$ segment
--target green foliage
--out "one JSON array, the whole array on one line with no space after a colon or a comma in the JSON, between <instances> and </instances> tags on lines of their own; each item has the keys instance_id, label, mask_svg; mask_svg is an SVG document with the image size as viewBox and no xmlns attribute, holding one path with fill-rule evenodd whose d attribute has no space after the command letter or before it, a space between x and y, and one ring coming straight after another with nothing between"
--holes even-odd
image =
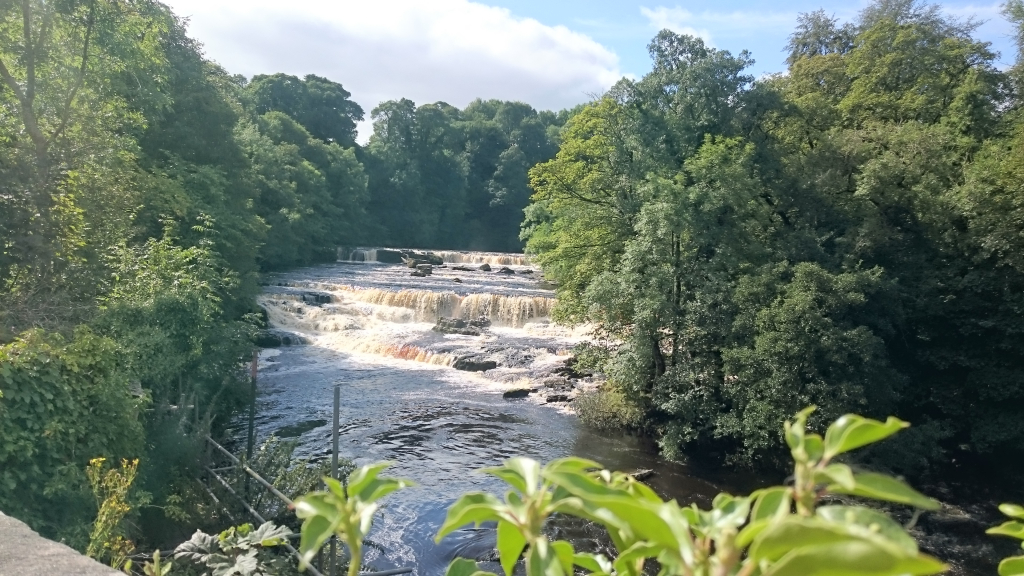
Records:
<instances>
[{"instance_id":1,"label":"green foliage","mask_svg":"<svg viewBox=\"0 0 1024 576\"><path fill-rule=\"evenodd\" d=\"M153 561L145 563L142 568L144 576L168 576L174 567L173 562L163 560L160 554L160 550L155 550L153 557ZM132 566L130 559L125 566L128 571Z\"/></svg>"},{"instance_id":2,"label":"green foliage","mask_svg":"<svg viewBox=\"0 0 1024 576\"><path fill-rule=\"evenodd\" d=\"M322 486L322 478L330 473L330 462L326 460L315 462L308 458L297 458L294 453L298 445L296 441L283 441L274 436L270 436L254 451L252 459L247 464L267 478L272 478L275 488L293 500ZM292 526L297 529L293 512L288 506L267 490L254 484L250 488L250 505L265 518L279 525ZM339 463L338 479L347 479L355 469L350 460L342 458ZM243 490L247 477L240 474L235 479L229 479L237 491Z\"/></svg>"},{"instance_id":3,"label":"green foliage","mask_svg":"<svg viewBox=\"0 0 1024 576\"><path fill-rule=\"evenodd\" d=\"M587 392L577 397L572 404L574 411L586 425L601 429L638 428L643 425L643 414L641 409L630 401L626 395L611 386L606 386L598 390Z\"/></svg>"},{"instance_id":4,"label":"green foliage","mask_svg":"<svg viewBox=\"0 0 1024 576\"><path fill-rule=\"evenodd\" d=\"M120 470L112 469L104 471L105 458L97 458L90 461L86 473L93 493L97 501L98 510L86 552L87 556L99 559L107 559L110 566L117 569L124 565L134 545L125 539L121 523L132 508L128 500L130 490L137 474L138 460L128 461L122 459Z\"/></svg>"},{"instance_id":5,"label":"green foliage","mask_svg":"<svg viewBox=\"0 0 1024 576\"><path fill-rule=\"evenodd\" d=\"M240 124L236 136L253 167L252 179L257 192L256 213L270 226L260 258L263 267L272 269L335 258L337 246L352 243L359 239L365 227L366 178L352 148L344 149L334 142L326 143L312 136L301 124L281 112L272 111L261 116L251 125Z\"/></svg>"},{"instance_id":6,"label":"green foliage","mask_svg":"<svg viewBox=\"0 0 1024 576\"><path fill-rule=\"evenodd\" d=\"M281 112L292 118L312 134L315 138L347 148L355 146L356 123L363 119L363 109L348 98L352 95L338 83L313 75L307 75L303 79L283 74L255 75L246 88L246 92L256 113L261 115L273 111Z\"/></svg>"},{"instance_id":7,"label":"green foliage","mask_svg":"<svg viewBox=\"0 0 1024 576\"><path fill-rule=\"evenodd\" d=\"M558 459L544 466L525 458L513 458L500 467L484 469L512 486L503 501L484 493L466 494L450 507L437 539L466 524L496 520L499 556L504 573L509 576L523 555L527 574L572 575L580 568L587 574L640 576L649 560L656 560L663 575L757 574L774 575L922 575L942 573L946 566L919 551L914 539L897 523L879 511L865 506L820 504L830 494L848 494L913 506L922 510L936 510L939 504L892 477L870 473L856 473L847 465L834 462L833 457L879 441L907 426L893 417L883 423L849 414L830 425L824 437L807 431L806 422L814 408L808 408L786 423L785 434L794 462L793 485L764 488L742 498L719 493L709 510L662 501L651 489L626 474L604 470L596 463L578 458ZM580 517L605 527L618 553L614 559L576 552L568 541L550 541L543 531L544 522L556 513ZM449 565L448 576L490 574L479 570L473 561L459 559Z\"/></svg>"},{"instance_id":8,"label":"green foliage","mask_svg":"<svg viewBox=\"0 0 1024 576\"><path fill-rule=\"evenodd\" d=\"M227 529L216 536L197 531L190 540L179 545L174 552L175 559L201 568L203 576L278 576L288 573L290 565L288 559L273 553L283 544L291 533L289 529L267 522L254 529L250 523Z\"/></svg>"},{"instance_id":9,"label":"green foliage","mask_svg":"<svg viewBox=\"0 0 1024 576\"><path fill-rule=\"evenodd\" d=\"M143 452L142 410L149 401L132 395L127 378L117 370L117 349L114 341L97 335L87 328L79 328L70 342L58 335L33 331L0 348L0 440L0 509L13 516L24 519L43 534L53 538L62 538L73 545L84 549L96 510L84 471L89 460L100 455L113 459L136 457Z\"/></svg>"},{"instance_id":10,"label":"green foliage","mask_svg":"<svg viewBox=\"0 0 1024 576\"><path fill-rule=\"evenodd\" d=\"M558 128L565 122L564 117L547 112L539 113L525 103L475 100L462 111L442 102L417 107L410 99L382 102L373 110L374 130L363 156L369 178L369 215L379 228L367 236L388 245L396 245L517 251L522 247L518 239L519 224L530 194L526 177L529 167L552 156Z\"/></svg>"},{"instance_id":11,"label":"green foliage","mask_svg":"<svg viewBox=\"0 0 1024 576\"><path fill-rule=\"evenodd\" d=\"M654 69L640 81L625 80L567 120L556 157L529 170L534 195L522 229L527 248L558 286L557 320L593 326L608 348L604 369L614 388L645 413L643 428L657 431L666 455L675 458L716 444L737 462L778 464L781 416L810 403L821 406L816 425L855 410L875 417L892 412L926 424L917 432L872 450L872 458L896 463L904 471L920 471L965 451L1005 469L1014 458L995 458L996 451L1020 452L1024 429L1012 412L1024 399L1024 341L1017 324L1024 305L1019 181L1020 112L1010 76L997 70L989 46L972 38L973 27L921 2L879 2L867 6L856 23L842 24L821 12L803 15L789 45L789 74L756 81L744 74L750 57L709 48L698 39L662 31L649 46Z\"/></svg>"},{"instance_id":12,"label":"green foliage","mask_svg":"<svg viewBox=\"0 0 1024 576\"><path fill-rule=\"evenodd\" d=\"M352 473L345 484L330 477L322 478L328 490L308 494L295 501L295 513L303 521L300 540L301 566L309 565L316 554L331 536L337 536L349 549L348 576L356 576L362 564L362 554L363 544L379 506L379 500L392 492L412 485L411 481L378 476L390 464L386 462L363 466Z\"/></svg>"},{"instance_id":13,"label":"green foliage","mask_svg":"<svg viewBox=\"0 0 1024 576\"><path fill-rule=\"evenodd\" d=\"M216 410L212 399L222 395L227 402L218 409L227 408L245 393L243 376L239 361L248 356L251 346L247 341L254 329L250 323L229 319L223 309L223 302L237 285L231 271L227 270L208 246L185 248L177 247L169 237L161 240L150 240L138 247L121 246L112 249L109 268L113 271L109 291L102 301L103 307L93 324L96 330L112 338L120 344L118 351L123 369L149 393L158 405L177 405L189 400L200 403L206 411Z\"/></svg>"},{"instance_id":14,"label":"green foliage","mask_svg":"<svg viewBox=\"0 0 1024 576\"><path fill-rule=\"evenodd\" d=\"M1022 548L1024 548L1024 507L1014 504L1004 503L999 506L1000 511L1012 520L990 529L986 533L994 535L1008 536L1022 541ZM1018 576L1024 574L1024 556L1016 556L1003 559L999 565L998 572L999 576Z\"/></svg>"}]
</instances>

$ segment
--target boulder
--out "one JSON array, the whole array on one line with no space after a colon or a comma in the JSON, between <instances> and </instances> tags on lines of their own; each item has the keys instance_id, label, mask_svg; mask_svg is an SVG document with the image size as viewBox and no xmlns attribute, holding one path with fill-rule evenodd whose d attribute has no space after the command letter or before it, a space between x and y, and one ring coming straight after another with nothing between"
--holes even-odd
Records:
<instances>
[{"instance_id":1,"label":"boulder","mask_svg":"<svg viewBox=\"0 0 1024 576\"><path fill-rule=\"evenodd\" d=\"M560 366L554 369L552 373L568 379L579 379L595 375L592 371L583 369L583 370L578 369L575 357L570 357Z\"/></svg>"},{"instance_id":2,"label":"boulder","mask_svg":"<svg viewBox=\"0 0 1024 576\"><path fill-rule=\"evenodd\" d=\"M454 363L453 367L458 370L476 372L486 371L497 367L497 362L493 360L488 360L473 356L460 358Z\"/></svg>"},{"instance_id":3,"label":"boulder","mask_svg":"<svg viewBox=\"0 0 1024 576\"><path fill-rule=\"evenodd\" d=\"M468 267L462 266L453 266L451 269L454 271L463 271L467 272L475 270L473 269Z\"/></svg>"},{"instance_id":4,"label":"boulder","mask_svg":"<svg viewBox=\"0 0 1024 576\"><path fill-rule=\"evenodd\" d=\"M491 326L491 322L486 316L481 316L474 320L469 320L468 323L471 326L479 328L486 328Z\"/></svg>"},{"instance_id":5,"label":"boulder","mask_svg":"<svg viewBox=\"0 0 1024 576\"><path fill-rule=\"evenodd\" d=\"M411 258L406 258L402 261L404 261L408 268L417 268L422 265L431 265L427 260Z\"/></svg>"},{"instance_id":6,"label":"boulder","mask_svg":"<svg viewBox=\"0 0 1024 576\"><path fill-rule=\"evenodd\" d=\"M532 275L534 272L534 271L530 269L526 269L518 272L520 274L528 275Z\"/></svg>"},{"instance_id":7,"label":"boulder","mask_svg":"<svg viewBox=\"0 0 1024 576\"><path fill-rule=\"evenodd\" d=\"M439 318L437 323L431 330L444 334L456 334L473 336L477 336L481 335L480 327L467 322L464 320L456 318Z\"/></svg>"},{"instance_id":8,"label":"boulder","mask_svg":"<svg viewBox=\"0 0 1024 576\"><path fill-rule=\"evenodd\" d=\"M506 266L502 266L497 272L497 273L502 274L512 275L516 272L510 268Z\"/></svg>"},{"instance_id":9,"label":"boulder","mask_svg":"<svg viewBox=\"0 0 1024 576\"><path fill-rule=\"evenodd\" d=\"M432 275L433 266L430 264L421 264L416 266L417 270L427 275Z\"/></svg>"},{"instance_id":10,"label":"boulder","mask_svg":"<svg viewBox=\"0 0 1024 576\"><path fill-rule=\"evenodd\" d=\"M427 274L419 270L413 270L410 274L410 276L419 277L425 277L428 275Z\"/></svg>"},{"instance_id":11,"label":"boulder","mask_svg":"<svg viewBox=\"0 0 1024 576\"><path fill-rule=\"evenodd\" d=\"M303 292L300 297L304 303L317 306L331 302L332 298L330 294L318 292Z\"/></svg>"},{"instance_id":12,"label":"boulder","mask_svg":"<svg viewBox=\"0 0 1024 576\"><path fill-rule=\"evenodd\" d=\"M413 251L406 251L405 254L407 258L423 261L423 262L435 265L439 265L444 263L444 261L441 257L429 252L426 253Z\"/></svg>"},{"instance_id":13,"label":"boulder","mask_svg":"<svg viewBox=\"0 0 1024 576\"><path fill-rule=\"evenodd\" d=\"M396 250L382 249L376 249L376 261L381 263L400 264L403 262L403 256L402 252Z\"/></svg>"},{"instance_id":14,"label":"boulder","mask_svg":"<svg viewBox=\"0 0 1024 576\"><path fill-rule=\"evenodd\" d=\"M524 398L528 396L532 391L531 389L527 388L520 388L506 391L502 395L504 399L513 399Z\"/></svg>"},{"instance_id":15,"label":"boulder","mask_svg":"<svg viewBox=\"0 0 1024 576\"><path fill-rule=\"evenodd\" d=\"M551 394L546 397L546 402L549 403L562 402L566 402L570 399L568 395L564 394Z\"/></svg>"},{"instance_id":16,"label":"boulder","mask_svg":"<svg viewBox=\"0 0 1024 576\"><path fill-rule=\"evenodd\" d=\"M254 336L253 341L256 346L263 348L275 348L283 346L289 346L305 344L306 342L304 338L296 334L281 330L275 329L259 330Z\"/></svg>"},{"instance_id":17,"label":"boulder","mask_svg":"<svg viewBox=\"0 0 1024 576\"><path fill-rule=\"evenodd\" d=\"M452 279L452 281L456 283L461 283L463 282L460 278L457 277Z\"/></svg>"},{"instance_id":18,"label":"boulder","mask_svg":"<svg viewBox=\"0 0 1024 576\"><path fill-rule=\"evenodd\" d=\"M478 271L483 271L488 272L486 271L491 271L491 268L489 264L485 263L478 267Z\"/></svg>"}]
</instances>

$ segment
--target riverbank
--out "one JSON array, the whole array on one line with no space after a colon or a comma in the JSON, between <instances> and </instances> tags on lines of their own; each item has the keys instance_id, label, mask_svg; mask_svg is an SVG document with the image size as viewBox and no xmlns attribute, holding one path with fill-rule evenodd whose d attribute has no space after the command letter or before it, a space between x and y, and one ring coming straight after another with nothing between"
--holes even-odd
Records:
<instances>
[{"instance_id":1,"label":"riverbank","mask_svg":"<svg viewBox=\"0 0 1024 576\"><path fill-rule=\"evenodd\" d=\"M529 264L509 265L512 274L480 269L472 254L462 255L467 262L434 264L429 276L413 276L414 267L366 262L338 263L297 270L270 278L261 301L274 328L294 335L301 346L283 346L261 357L258 432L263 437L272 433L299 441L301 456L324 457L328 454L331 389L336 382L342 384L341 454L362 463L380 460L395 461L395 474L416 480L421 488L398 494L389 504L371 539L379 546L370 558L374 567L383 569L415 563L424 566L423 574L439 574L456 554L486 559L493 548L493 530L464 530L436 546L431 541L448 505L463 491L500 490L502 485L472 471L520 454L544 461L572 454L592 458L615 470L655 469L656 473L645 481L663 496L706 507L717 492L745 493L762 486L781 483L784 479L698 464L685 465L664 460L651 440L586 428L571 412L571 399L598 384L595 376L575 369L569 351L587 335L556 326L546 317L555 296L531 274L517 273L516 266L529 270ZM966 503L957 489L942 495L940 485L923 490L949 503L939 512L922 515L913 531L925 550L952 563L952 574L970 576L989 574L1005 543L983 534L998 518L994 500ZM584 526L554 526L580 543L601 544L594 531ZM439 330L438 318L464 319L466 326L451 325L456 331ZM903 523L911 520L904 509L892 511ZM483 315L489 322L471 325Z\"/></svg>"}]
</instances>

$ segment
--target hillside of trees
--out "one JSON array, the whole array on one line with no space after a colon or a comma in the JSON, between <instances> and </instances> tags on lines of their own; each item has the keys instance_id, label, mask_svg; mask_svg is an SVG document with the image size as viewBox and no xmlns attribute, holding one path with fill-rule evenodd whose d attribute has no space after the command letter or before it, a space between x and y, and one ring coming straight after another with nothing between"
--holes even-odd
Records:
<instances>
[{"instance_id":1,"label":"hillside of trees","mask_svg":"<svg viewBox=\"0 0 1024 576\"><path fill-rule=\"evenodd\" d=\"M931 467L989 472L1018 467L1024 448L1024 179L1024 118L1021 114L1022 63L1002 72L990 47L971 36L977 25L944 16L938 6L909 2L875 2L853 23L841 24L822 11L802 15L790 41L787 73L757 80L745 72L752 57L711 48L697 38L662 31L649 46L654 69L639 81L625 79L566 123L558 155L529 172L535 195L523 230L529 249L559 286L557 316L567 323L595 323L608 343L586 352L612 379L603 403L634 408L620 411L625 424L657 434L666 453L677 456L715 451L737 462L773 462L782 439L776 431L784 415L817 404L816 426L846 413L895 414L916 424L901 442L880 447L875 456L901 472L922 474ZM1023 31L1024 5L1011 1L1005 14Z\"/></svg>"},{"instance_id":2,"label":"hillside of trees","mask_svg":"<svg viewBox=\"0 0 1024 576\"><path fill-rule=\"evenodd\" d=\"M443 103L418 106L407 100L385 102L371 112L375 130L367 146L357 146L355 126L365 115L341 84L319 76L259 75L249 79L234 75L204 57L201 44L187 35L185 21L152 0L74 0L60 3L33 1L0 5L0 316L0 510L25 520L42 533L83 549L96 508L83 470L92 457L141 457L138 485L156 505L143 513L142 526L151 532L174 518L187 526L204 517L188 502L197 433L221 430L249 397L247 378L240 367L253 351L251 337L261 322L254 299L263 272L333 260L340 245L397 245L452 249L520 250L519 224L530 194L526 172L533 164L553 157L566 114L540 113L522 102L474 101L463 111Z\"/></svg>"}]
</instances>

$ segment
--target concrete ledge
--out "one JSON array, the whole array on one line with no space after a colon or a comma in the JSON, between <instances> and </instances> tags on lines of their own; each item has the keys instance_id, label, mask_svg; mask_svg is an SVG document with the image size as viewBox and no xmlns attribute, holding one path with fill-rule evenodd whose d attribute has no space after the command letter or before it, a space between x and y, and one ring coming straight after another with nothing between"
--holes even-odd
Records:
<instances>
[{"instance_id":1,"label":"concrete ledge","mask_svg":"<svg viewBox=\"0 0 1024 576\"><path fill-rule=\"evenodd\" d=\"M0 576L53 576L57 575L80 576L122 576L124 575L79 553L68 546L43 538L22 522L0 512Z\"/></svg>"}]
</instances>

